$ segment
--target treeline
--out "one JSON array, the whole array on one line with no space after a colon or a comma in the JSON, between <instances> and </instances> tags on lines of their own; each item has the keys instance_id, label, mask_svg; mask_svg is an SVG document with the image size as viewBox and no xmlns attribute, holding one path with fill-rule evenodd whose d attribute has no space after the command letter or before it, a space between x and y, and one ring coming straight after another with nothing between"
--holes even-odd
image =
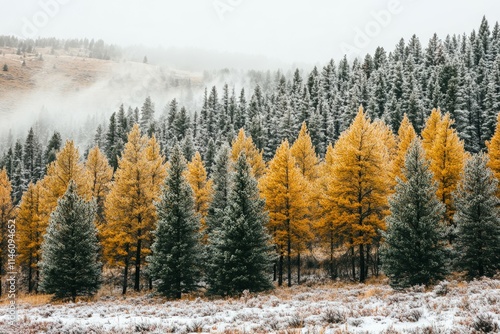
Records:
<instances>
[{"instance_id":1,"label":"treeline","mask_svg":"<svg viewBox=\"0 0 500 334\"><path fill-rule=\"evenodd\" d=\"M333 145L329 145L324 159L319 160L305 123L292 145L284 139L267 165L252 139L241 129L230 147L225 143L217 150L209 178L200 154L196 151L187 165L179 144L171 148L168 163L155 136L141 135L140 126L135 123L128 134L115 172L102 151L96 146L90 150L84 163L73 141L67 141L49 165L45 176L36 183L30 182L17 208L12 203L10 183L5 168L0 174L3 188L0 210L2 222L16 217L18 257L28 292L47 291L63 298L95 292L101 281L101 270L121 277L122 292L126 293L130 283L136 291L154 287L167 296L177 298L204 285L209 293L222 295L239 293L244 290L259 291L271 288L271 276L280 284L292 285L292 259L297 259L297 281L300 282L300 255L312 249L322 249L328 256L329 275L363 281L371 275L378 275L381 265L394 287L434 283L452 270L460 270L469 278L495 275L500 267L500 234L498 177L500 173L500 126L488 145L488 155L466 153L449 115L434 109L419 136L405 115L396 136L384 122L370 120L361 108L350 126ZM84 270L58 260L63 253L74 254L88 264L88 279L84 280L78 275ZM341 258L348 259L350 268L340 266ZM2 241L5 246L6 234L3 230Z\"/></svg>"},{"instance_id":2,"label":"treeline","mask_svg":"<svg viewBox=\"0 0 500 334\"><path fill-rule=\"evenodd\" d=\"M24 39L20 39L14 36L0 36L0 46L4 47L17 48L17 54L32 53L37 53L37 48L51 48L51 53L61 50L79 49L79 55L87 57L108 60L118 60L122 55L122 51L120 47L111 44L107 44L101 39L97 40L85 38L83 39L64 39L50 38Z\"/></svg>"}]
</instances>

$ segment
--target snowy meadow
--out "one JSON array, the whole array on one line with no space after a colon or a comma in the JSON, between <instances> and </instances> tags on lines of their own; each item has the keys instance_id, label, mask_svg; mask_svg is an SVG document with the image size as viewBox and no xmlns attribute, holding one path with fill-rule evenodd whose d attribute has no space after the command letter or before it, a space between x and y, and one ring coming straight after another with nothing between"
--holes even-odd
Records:
<instances>
[{"instance_id":1,"label":"snowy meadow","mask_svg":"<svg viewBox=\"0 0 500 334\"><path fill-rule=\"evenodd\" d=\"M365 284L327 283L308 283L290 288L279 288L269 293L255 295L244 293L240 298L228 299L211 299L189 296L179 301L169 301L148 295L130 297L112 296L97 297L94 301L79 301L67 304L39 302L34 299L19 300L17 333L214 333L477 333L498 332L500 317L500 280L483 279L470 282L445 281L431 289L416 287L400 292L394 290L384 283ZM0 333L9 333L5 314L0 318ZM2 303L0 309L5 313L7 305Z\"/></svg>"}]
</instances>

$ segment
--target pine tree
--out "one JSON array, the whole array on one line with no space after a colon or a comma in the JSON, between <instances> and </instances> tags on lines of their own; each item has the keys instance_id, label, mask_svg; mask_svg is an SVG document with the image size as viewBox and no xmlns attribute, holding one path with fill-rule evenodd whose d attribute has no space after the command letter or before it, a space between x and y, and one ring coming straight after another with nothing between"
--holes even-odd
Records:
<instances>
[{"instance_id":1,"label":"pine tree","mask_svg":"<svg viewBox=\"0 0 500 334\"><path fill-rule=\"evenodd\" d=\"M290 151L289 143L285 140L280 146L276 152L275 156L271 161L266 175L261 179L259 184L262 196L266 201L266 208L269 212L270 220L268 228L271 233L279 255L278 272L279 277L278 283L281 287L283 276L283 262L285 255L287 262L287 274L288 286L291 286L291 261L292 251L302 248L300 244L307 240L307 236L309 229L306 219L309 213L307 199L307 184L299 169L296 167L296 163Z\"/></svg>"},{"instance_id":2,"label":"pine tree","mask_svg":"<svg viewBox=\"0 0 500 334\"><path fill-rule=\"evenodd\" d=\"M19 263L25 272L27 280L29 293L38 292L38 288L40 277L40 272L39 263L41 259L41 249L43 238L49 222L42 219L41 202L41 193L42 195L41 181L35 184L30 183L20 202L16 223L18 236Z\"/></svg>"},{"instance_id":3,"label":"pine tree","mask_svg":"<svg viewBox=\"0 0 500 334\"><path fill-rule=\"evenodd\" d=\"M171 155L170 164L160 200L157 204L158 216L159 220L154 234L155 240L152 246L152 255L148 257L149 265L148 269L153 279L157 281L157 290L162 294L170 298L180 299L183 293L187 293L195 290L200 276L199 267L199 230L200 226L199 219L194 210L193 193L184 175L186 168L186 164L180 148L176 145Z\"/></svg>"},{"instance_id":4,"label":"pine tree","mask_svg":"<svg viewBox=\"0 0 500 334\"><path fill-rule=\"evenodd\" d=\"M9 221L14 218L15 212L15 208L12 202L11 195L12 188L6 170L2 169L0 172L0 240L0 282L2 282L2 279L6 271L13 271L11 270L7 270L6 265L8 256L7 247L7 240ZM3 284L0 284L2 287L0 287L0 296L2 296L2 291Z\"/></svg>"},{"instance_id":5,"label":"pine tree","mask_svg":"<svg viewBox=\"0 0 500 334\"><path fill-rule=\"evenodd\" d=\"M154 105L149 95L145 100L141 109L140 120L140 128L142 133L148 133L148 132L151 128L154 122Z\"/></svg>"},{"instance_id":6,"label":"pine tree","mask_svg":"<svg viewBox=\"0 0 500 334\"><path fill-rule=\"evenodd\" d=\"M30 128L28 135L25 142L23 154L24 178L27 183L32 182L34 183L43 177L44 172L42 152L41 146L36 135L35 134L33 128Z\"/></svg>"},{"instance_id":7,"label":"pine tree","mask_svg":"<svg viewBox=\"0 0 500 334\"><path fill-rule=\"evenodd\" d=\"M232 178L232 185L225 213L226 217L220 227L211 233L209 239L209 263L207 267L207 279L210 292L219 295L235 295L247 290L254 292L264 291L273 288L267 272L272 266L272 249L266 227L269 219L264 210L264 200L260 198L256 181L252 174L244 153L238 158Z\"/></svg>"},{"instance_id":8,"label":"pine tree","mask_svg":"<svg viewBox=\"0 0 500 334\"><path fill-rule=\"evenodd\" d=\"M496 196L498 180L494 178L493 172L487 167L488 159L484 154L476 154L467 160L461 180L454 194L454 198L457 209L454 218L458 226L456 248L457 252L456 267L466 271L468 278L479 278L483 276L492 277L500 267L500 215L499 208L500 201Z\"/></svg>"},{"instance_id":9,"label":"pine tree","mask_svg":"<svg viewBox=\"0 0 500 334\"><path fill-rule=\"evenodd\" d=\"M61 136L59 132L55 132L49 141L49 142L45 151L45 158L44 160L47 165L53 162L56 158L56 156L62 145L62 141Z\"/></svg>"},{"instance_id":10,"label":"pine tree","mask_svg":"<svg viewBox=\"0 0 500 334\"><path fill-rule=\"evenodd\" d=\"M389 201L391 214L387 218L387 230L384 234L385 242L381 250L382 269L389 278L391 286L395 288L403 288L419 284L431 284L444 277L447 272L447 256L444 225L442 225L442 216L444 212L444 206L436 196L437 187L420 141L417 139L412 142L407 154L403 171L405 181L399 179L396 187L396 191Z\"/></svg>"},{"instance_id":11,"label":"pine tree","mask_svg":"<svg viewBox=\"0 0 500 334\"><path fill-rule=\"evenodd\" d=\"M78 195L76 189L76 183L72 181L63 197L59 201L56 209L52 214L42 246L41 279L41 290L51 294L55 294L55 298L71 298L74 303L77 296L82 295L86 296L95 294L101 285L101 264L98 260L99 248L97 237L97 230L94 224L95 212L95 204L87 202Z\"/></svg>"},{"instance_id":12,"label":"pine tree","mask_svg":"<svg viewBox=\"0 0 500 334\"><path fill-rule=\"evenodd\" d=\"M252 171L255 177L258 179L265 173L265 164L261 153L254 144L251 137L247 137L243 129L240 129L237 138L233 139L232 146L231 157L233 162L236 162L241 152L244 152L251 167L252 167Z\"/></svg>"},{"instance_id":13,"label":"pine tree","mask_svg":"<svg viewBox=\"0 0 500 334\"><path fill-rule=\"evenodd\" d=\"M212 195L212 181L207 179L207 173L204 166L199 152L196 153L192 161L188 163L185 177L191 187L194 196L195 212L199 215L202 229L206 228L205 227L206 218Z\"/></svg>"},{"instance_id":14,"label":"pine tree","mask_svg":"<svg viewBox=\"0 0 500 334\"><path fill-rule=\"evenodd\" d=\"M159 199L161 185L165 177L165 168L156 139L153 137L148 141L147 137L142 137L138 125L134 125L129 134L127 143L115 174L115 180L105 201L105 212L107 223L104 227L102 233L103 237L104 255L108 263L113 267L123 268L123 280L122 293L126 294L129 270L133 263L135 268L134 277L134 289L139 292L142 263L149 252L152 240L151 232L154 228L154 224L157 219L156 209L153 203Z\"/></svg>"}]
</instances>

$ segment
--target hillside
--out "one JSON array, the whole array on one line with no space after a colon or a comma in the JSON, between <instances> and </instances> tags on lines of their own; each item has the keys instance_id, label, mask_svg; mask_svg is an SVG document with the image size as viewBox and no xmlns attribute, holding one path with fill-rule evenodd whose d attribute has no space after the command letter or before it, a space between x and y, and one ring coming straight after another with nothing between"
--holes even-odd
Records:
<instances>
[{"instance_id":1,"label":"hillside","mask_svg":"<svg viewBox=\"0 0 500 334\"><path fill-rule=\"evenodd\" d=\"M180 95L183 87L191 86L195 87L201 84L202 74L161 68L157 66L129 61L104 60L78 56L78 49L58 50L52 54L50 48L39 48L35 52L17 56L15 48L0 48L0 66L8 65L8 71L0 71L0 115L4 124L13 121L13 115L23 114L27 112L33 117L32 112L37 112L43 107L55 113L68 106L76 109L75 114L82 111L86 116L90 111L92 115L105 113L105 117L121 103L140 104L147 95L151 95L161 102L168 96Z\"/></svg>"}]
</instances>

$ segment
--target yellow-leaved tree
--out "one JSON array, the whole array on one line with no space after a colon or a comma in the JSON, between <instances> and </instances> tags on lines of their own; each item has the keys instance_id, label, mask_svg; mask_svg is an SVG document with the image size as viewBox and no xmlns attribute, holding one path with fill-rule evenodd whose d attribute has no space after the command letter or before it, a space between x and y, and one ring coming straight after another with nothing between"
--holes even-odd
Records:
<instances>
[{"instance_id":1,"label":"yellow-leaved tree","mask_svg":"<svg viewBox=\"0 0 500 334\"><path fill-rule=\"evenodd\" d=\"M456 130L452 128L453 123L448 112L436 122L437 117L441 113L438 111L433 111L422 132L424 147L427 159L430 161L430 168L438 185L437 196L441 202L445 203L445 214L444 219L447 225L454 226L453 217L455 211L452 194L455 190L460 179L464 165L465 155L464 144L459 138ZM451 233L449 236L450 242L454 241Z\"/></svg>"},{"instance_id":2,"label":"yellow-leaved tree","mask_svg":"<svg viewBox=\"0 0 500 334\"><path fill-rule=\"evenodd\" d=\"M309 234L310 232L307 218L309 214L309 206L307 200L307 184L299 169L296 165L296 162L292 155L288 141L284 140L278 148L274 157L270 162L266 175L260 179L259 184L262 197L266 200L266 209L269 213L270 220L268 228L271 235L276 246L279 256L278 269L278 284L282 286L283 278L283 263L285 254L287 259L287 274L288 286L291 286L291 261L292 251L303 248L302 243L310 238Z\"/></svg>"},{"instance_id":3,"label":"yellow-leaved tree","mask_svg":"<svg viewBox=\"0 0 500 334\"><path fill-rule=\"evenodd\" d=\"M417 136L415 131L413 127L406 114L405 113L399 128L398 132L397 143L397 151L396 156L393 162L392 171L392 177L395 181L397 177L404 178L402 171L405 164L405 158L411 143Z\"/></svg>"},{"instance_id":4,"label":"yellow-leaved tree","mask_svg":"<svg viewBox=\"0 0 500 334\"><path fill-rule=\"evenodd\" d=\"M497 117L497 122L495 131L490 141L487 142L486 145L488 149L488 153L489 159L488 166L493 172L498 181L500 178L500 112ZM497 193L497 196L500 197L500 183L499 181Z\"/></svg>"},{"instance_id":5,"label":"yellow-leaved tree","mask_svg":"<svg viewBox=\"0 0 500 334\"><path fill-rule=\"evenodd\" d=\"M152 241L151 231L154 229L157 216L154 202L159 200L160 190L166 176L166 170L163 158L160 154L160 148L154 137L148 140L147 136L141 136L139 127L136 123L128 135L128 140L118 164L114 181L105 202L105 213L107 222L102 231L104 255L109 266L123 268L123 277L122 294L127 292L129 270L133 263L135 268L134 277L134 290L140 291L141 267L146 257L150 252L150 248Z\"/></svg>"},{"instance_id":6,"label":"yellow-leaved tree","mask_svg":"<svg viewBox=\"0 0 500 334\"><path fill-rule=\"evenodd\" d=\"M240 129L237 137L233 140L232 145L231 158L234 164L236 163L241 152L244 152L250 165L252 169L253 174L256 179L262 177L265 172L266 166L263 157L262 152L259 151L253 142L251 137L247 137L243 129Z\"/></svg>"},{"instance_id":7,"label":"yellow-leaved tree","mask_svg":"<svg viewBox=\"0 0 500 334\"><path fill-rule=\"evenodd\" d=\"M196 152L191 162L187 163L187 169L185 173L185 176L193 191L195 203L195 211L200 215L202 231L205 227L206 217L208 213L208 210L212 196L212 180L207 180L207 173L200 154Z\"/></svg>"},{"instance_id":8,"label":"yellow-leaved tree","mask_svg":"<svg viewBox=\"0 0 500 334\"><path fill-rule=\"evenodd\" d=\"M27 189L21 199L17 217L19 260L20 265L26 273L29 293L38 292L38 287L40 276L40 272L38 264L41 259L41 247L43 240L43 235L45 234L48 224L46 220L41 219L41 209L40 205L41 199L41 183L37 182L36 184L30 183Z\"/></svg>"},{"instance_id":9,"label":"yellow-leaved tree","mask_svg":"<svg viewBox=\"0 0 500 334\"><path fill-rule=\"evenodd\" d=\"M319 161L305 122L303 122L298 136L291 148L291 153L295 160L296 165L304 178L306 182L307 186L306 200L309 204L310 209L307 219L307 227L310 231L303 236L309 238L297 244L297 281L300 285L301 263L301 255L308 243L312 241L313 233L312 233L317 216L319 201L318 193L315 189L317 185L319 174Z\"/></svg>"},{"instance_id":10,"label":"yellow-leaved tree","mask_svg":"<svg viewBox=\"0 0 500 334\"><path fill-rule=\"evenodd\" d=\"M442 115L440 109L433 109L430 114L426 121L425 126L421 133L422 139L422 146L426 152L430 151L434 145L438 130L439 124L442 119Z\"/></svg>"},{"instance_id":11,"label":"yellow-leaved tree","mask_svg":"<svg viewBox=\"0 0 500 334\"><path fill-rule=\"evenodd\" d=\"M104 206L105 199L110 189L111 182L113 175L113 170L103 152L96 146L90 150L85 165L89 186L90 193L96 202L97 207L96 218L96 222L99 229L101 229L103 224L105 223Z\"/></svg>"},{"instance_id":12,"label":"yellow-leaved tree","mask_svg":"<svg viewBox=\"0 0 500 334\"><path fill-rule=\"evenodd\" d=\"M6 271L15 271L13 270L6 270L5 266L8 262L7 259L9 258L8 254L8 232L9 220L14 219L15 213L15 208L13 205L11 197L12 188L6 170L2 169L0 172L0 231L0 285L4 286L3 285L3 277ZM2 294L2 289L0 286L0 297Z\"/></svg>"},{"instance_id":13,"label":"yellow-leaved tree","mask_svg":"<svg viewBox=\"0 0 500 334\"><path fill-rule=\"evenodd\" d=\"M90 199L89 185L84 165L81 161L79 152L73 141L68 140L63 148L57 153L56 158L48 167L46 176L41 181L40 211L43 222L47 226L51 214L57 206L57 202L65 193L71 180L75 181L78 194L88 200Z\"/></svg>"},{"instance_id":14,"label":"yellow-leaved tree","mask_svg":"<svg viewBox=\"0 0 500 334\"><path fill-rule=\"evenodd\" d=\"M384 160L388 149L380 138L380 131L366 116L361 107L358 113L350 127L339 138L334 147L329 147L325 158L323 194L321 201L324 232L330 233L329 237L333 243L337 240L350 249L352 258L352 276L356 278L356 248L358 248L359 268L359 279L362 283L367 276L368 268L367 261L369 253L367 247L377 244L380 238L380 231L385 229L384 219L387 213L388 177L389 162Z\"/></svg>"}]
</instances>

